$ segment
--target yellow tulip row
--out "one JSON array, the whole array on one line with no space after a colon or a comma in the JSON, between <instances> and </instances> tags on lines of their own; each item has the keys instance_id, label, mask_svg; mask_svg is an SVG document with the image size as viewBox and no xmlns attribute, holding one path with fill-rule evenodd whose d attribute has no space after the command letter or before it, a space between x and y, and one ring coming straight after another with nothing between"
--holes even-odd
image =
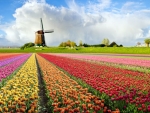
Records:
<instances>
[{"instance_id":1,"label":"yellow tulip row","mask_svg":"<svg viewBox=\"0 0 150 113\"><path fill-rule=\"evenodd\" d=\"M37 69L35 57L35 54L32 54L32 55L26 62L18 72L14 75L12 79L7 82L7 84L0 89L0 112L10 112L15 113L19 112L26 113L35 113L37 112L38 96L38 84Z\"/></svg>"}]
</instances>

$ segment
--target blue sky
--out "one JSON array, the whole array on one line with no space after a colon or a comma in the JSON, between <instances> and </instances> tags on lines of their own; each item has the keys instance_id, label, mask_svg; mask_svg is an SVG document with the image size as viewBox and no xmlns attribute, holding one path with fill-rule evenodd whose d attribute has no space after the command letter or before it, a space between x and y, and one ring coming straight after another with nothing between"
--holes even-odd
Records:
<instances>
[{"instance_id":1,"label":"blue sky","mask_svg":"<svg viewBox=\"0 0 150 113\"><path fill-rule=\"evenodd\" d=\"M126 46L135 46L137 42L145 43L143 41L146 37L150 37L150 4L150 0L0 0L0 45L21 45L28 42L34 42L35 35L34 32L39 29L39 18L43 18L44 27L47 29L54 29L54 33L50 34L45 34L47 43L47 45L51 46L57 46L60 42L65 41L70 39L70 40L74 41L78 44L81 39L85 43L94 44L98 42L100 43L105 38L109 38L110 42L115 41L119 44L122 44Z\"/></svg>"}]
</instances>

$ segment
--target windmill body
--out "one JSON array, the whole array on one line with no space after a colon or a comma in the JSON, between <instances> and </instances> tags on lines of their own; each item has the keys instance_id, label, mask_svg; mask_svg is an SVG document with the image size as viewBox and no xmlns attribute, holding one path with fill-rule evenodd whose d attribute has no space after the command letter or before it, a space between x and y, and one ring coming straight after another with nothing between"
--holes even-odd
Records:
<instances>
[{"instance_id":1,"label":"windmill body","mask_svg":"<svg viewBox=\"0 0 150 113\"><path fill-rule=\"evenodd\" d=\"M45 38L44 33L51 33L55 31L53 30L44 30L43 25L42 18L40 19L41 21L41 30L36 31L35 34L35 45L38 46L46 46Z\"/></svg>"}]
</instances>

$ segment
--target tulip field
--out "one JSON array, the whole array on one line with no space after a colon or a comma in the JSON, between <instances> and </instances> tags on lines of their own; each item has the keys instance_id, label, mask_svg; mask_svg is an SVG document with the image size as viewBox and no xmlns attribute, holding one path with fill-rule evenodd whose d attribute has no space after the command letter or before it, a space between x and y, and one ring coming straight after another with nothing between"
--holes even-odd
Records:
<instances>
[{"instance_id":1,"label":"tulip field","mask_svg":"<svg viewBox=\"0 0 150 113\"><path fill-rule=\"evenodd\" d=\"M145 55L141 56L135 55L116 55L106 54L102 55L98 54L75 54L41 53L4 53L0 55L0 113L150 113L150 55Z\"/></svg>"}]
</instances>

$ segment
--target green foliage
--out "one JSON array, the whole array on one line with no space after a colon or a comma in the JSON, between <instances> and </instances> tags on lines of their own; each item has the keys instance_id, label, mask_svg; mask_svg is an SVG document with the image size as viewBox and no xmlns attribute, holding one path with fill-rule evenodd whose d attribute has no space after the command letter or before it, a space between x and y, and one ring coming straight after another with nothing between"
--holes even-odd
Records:
<instances>
[{"instance_id":1,"label":"green foliage","mask_svg":"<svg viewBox=\"0 0 150 113\"><path fill-rule=\"evenodd\" d=\"M147 45L148 48L150 43L150 38L147 38L144 40Z\"/></svg>"},{"instance_id":2,"label":"green foliage","mask_svg":"<svg viewBox=\"0 0 150 113\"><path fill-rule=\"evenodd\" d=\"M117 43L116 42L112 42L109 46L110 47L118 47Z\"/></svg>"},{"instance_id":3,"label":"green foliage","mask_svg":"<svg viewBox=\"0 0 150 113\"><path fill-rule=\"evenodd\" d=\"M20 48L21 50L25 50L23 49L26 47L22 46Z\"/></svg>"},{"instance_id":4,"label":"green foliage","mask_svg":"<svg viewBox=\"0 0 150 113\"><path fill-rule=\"evenodd\" d=\"M119 47L123 47L122 43L120 46L119 44Z\"/></svg>"},{"instance_id":5,"label":"green foliage","mask_svg":"<svg viewBox=\"0 0 150 113\"><path fill-rule=\"evenodd\" d=\"M63 42L58 46L61 47L73 47L77 46L75 42L68 40L67 42Z\"/></svg>"},{"instance_id":6,"label":"green foliage","mask_svg":"<svg viewBox=\"0 0 150 113\"><path fill-rule=\"evenodd\" d=\"M118 45L113 45L113 47L118 47Z\"/></svg>"},{"instance_id":7,"label":"green foliage","mask_svg":"<svg viewBox=\"0 0 150 113\"><path fill-rule=\"evenodd\" d=\"M75 47L76 45L76 43L75 42L71 42L70 45L71 47Z\"/></svg>"},{"instance_id":8,"label":"green foliage","mask_svg":"<svg viewBox=\"0 0 150 113\"><path fill-rule=\"evenodd\" d=\"M79 45L80 47L84 45L83 44L81 40L80 39Z\"/></svg>"},{"instance_id":9,"label":"green foliage","mask_svg":"<svg viewBox=\"0 0 150 113\"><path fill-rule=\"evenodd\" d=\"M101 44L89 45L84 43L83 46L86 47L105 47L106 45L105 44Z\"/></svg>"},{"instance_id":10,"label":"green foliage","mask_svg":"<svg viewBox=\"0 0 150 113\"><path fill-rule=\"evenodd\" d=\"M82 45L85 47L89 47L91 46L85 43Z\"/></svg>"},{"instance_id":11,"label":"green foliage","mask_svg":"<svg viewBox=\"0 0 150 113\"><path fill-rule=\"evenodd\" d=\"M31 42L27 43L20 47L21 50L24 50L25 48L29 48L34 46L35 44Z\"/></svg>"},{"instance_id":12,"label":"green foliage","mask_svg":"<svg viewBox=\"0 0 150 113\"><path fill-rule=\"evenodd\" d=\"M105 47L107 45L103 44L98 45L101 47Z\"/></svg>"},{"instance_id":13,"label":"green foliage","mask_svg":"<svg viewBox=\"0 0 150 113\"><path fill-rule=\"evenodd\" d=\"M105 38L104 38L102 42L103 45L104 43L107 47L109 44L109 39Z\"/></svg>"}]
</instances>

